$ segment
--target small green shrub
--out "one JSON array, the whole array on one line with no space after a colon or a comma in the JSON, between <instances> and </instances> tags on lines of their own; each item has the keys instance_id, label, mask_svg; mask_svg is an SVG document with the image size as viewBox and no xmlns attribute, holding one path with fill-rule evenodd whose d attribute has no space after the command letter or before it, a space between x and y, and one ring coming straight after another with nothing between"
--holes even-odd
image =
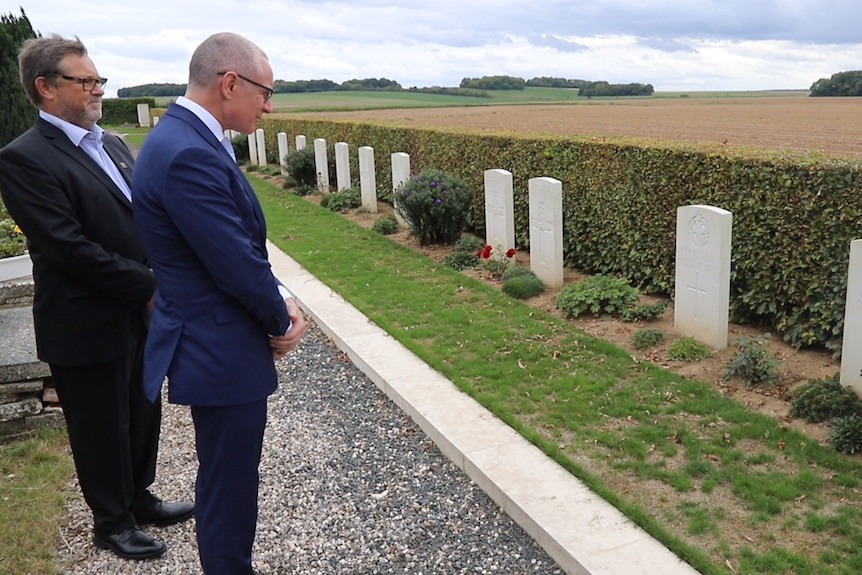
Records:
<instances>
[{"instance_id":1,"label":"small green shrub","mask_svg":"<svg viewBox=\"0 0 862 575\"><path fill-rule=\"evenodd\" d=\"M317 173L315 160L315 156L313 148L307 147L302 150L293 150L288 152L284 159L284 166L289 176L296 184L297 188L300 186L309 186L315 189L317 182Z\"/></svg>"},{"instance_id":2,"label":"small green shrub","mask_svg":"<svg viewBox=\"0 0 862 575\"><path fill-rule=\"evenodd\" d=\"M642 328L634 332L633 337L633 344L636 349L645 349L656 346L663 341L665 337L664 331L654 328Z\"/></svg>"},{"instance_id":3,"label":"small green shrub","mask_svg":"<svg viewBox=\"0 0 862 575\"><path fill-rule=\"evenodd\" d=\"M454 245L453 250L456 252L467 252L474 255L479 249L483 249L485 244L480 238L472 235L465 235L457 240Z\"/></svg>"},{"instance_id":4,"label":"small green shrub","mask_svg":"<svg viewBox=\"0 0 862 575\"><path fill-rule=\"evenodd\" d=\"M545 290L545 286L541 279L531 273L527 275L521 275L504 280L501 287L504 294L517 299L527 299L540 294Z\"/></svg>"},{"instance_id":5,"label":"small green shrub","mask_svg":"<svg viewBox=\"0 0 862 575\"><path fill-rule=\"evenodd\" d=\"M697 361L710 356L712 351L709 347L691 337L684 337L673 342L668 346L667 353L668 358L673 360L688 361Z\"/></svg>"},{"instance_id":6,"label":"small green shrub","mask_svg":"<svg viewBox=\"0 0 862 575\"><path fill-rule=\"evenodd\" d=\"M622 320L627 322L648 321L653 321L663 314L669 304L669 300L664 300L651 304L643 304L628 308L622 311L620 315Z\"/></svg>"},{"instance_id":7,"label":"small green shrub","mask_svg":"<svg viewBox=\"0 0 862 575\"><path fill-rule=\"evenodd\" d=\"M444 264L456 270L460 271L477 266L480 262L479 258L474 253L462 251L454 251L444 258Z\"/></svg>"},{"instance_id":8,"label":"small green shrub","mask_svg":"<svg viewBox=\"0 0 862 575\"><path fill-rule=\"evenodd\" d=\"M458 240L466 226L470 212L474 193L471 187L462 179L438 169L429 169L405 181L395 194L397 212L410 225L410 233L418 238L420 245L437 244L451 244Z\"/></svg>"},{"instance_id":9,"label":"small green shrub","mask_svg":"<svg viewBox=\"0 0 862 575\"><path fill-rule=\"evenodd\" d=\"M361 193L359 187L352 187L329 193L324 195L321 201L321 206L337 212L344 212L350 209L359 207L361 204Z\"/></svg>"},{"instance_id":10,"label":"small green shrub","mask_svg":"<svg viewBox=\"0 0 862 575\"><path fill-rule=\"evenodd\" d=\"M748 387L763 383L774 383L777 379L776 368L781 362L775 358L766 346L769 334L754 337L742 335L736 338L733 343L739 348L727 365L723 380L727 381L732 377L738 375L742 377L744 383Z\"/></svg>"},{"instance_id":11,"label":"small green shrub","mask_svg":"<svg viewBox=\"0 0 862 575\"><path fill-rule=\"evenodd\" d=\"M318 191L314 185L300 184L294 188L294 193L299 196L305 197L310 195Z\"/></svg>"},{"instance_id":12,"label":"small green shrub","mask_svg":"<svg viewBox=\"0 0 862 575\"><path fill-rule=\"evenodd\" d=\"M608 313L620 313L638 299L638 291L623 278L616 278L599 274L587 278L583 281L565 286L556 299L556 305L564 314L568 318L575 318L588 310L593 314Z\"/></svg>"},{"instance_id":13,"label":"small green shrub","mask_svg":"<svg viewBox=\"0 0 862 575\"><path fill-rule=\"evenodd\" d=\"M524 266L517 265L513 265L508 267L502 274L501 279L504 282L509 279L525 275L535 275L530 269Z\"/></svg>"},{"instance_id":14,"label":"small green shrub","mask_svg":"<svg viewBox=\"0 0 862 575\"><path fill-rule=\"evenodd\" d=\"M849 386L842 387L840 383L840 374L836 373L831 376L820 379L813 379L802 385L794 392L790 407L789 416L796 418L803 418L806 422L813 423L822 422L833 418L848 416L858 413L862 405L859 398Z\"/></svg>"},{"instance_id":15,"label":"small green shrub","mask_svg":"<svg viewBox=\"0 0 862 575\"><path fill-rule=\"evenodd\" d=\"M392 214L383 216L374 221L371 230L384 235L390 235L396 233L398 230L398 223L396 217Z\"/></svg>"},{"instance_id":16,"label":"small green shrub","mask_svg":"<svg viewBox=\"0 0 862 575\"><path fill-rule=\"evenodd\" d=\"M827 438L827 442L832 448L841 453L852 454L862 450L862 418L854 414L848 416L838 417L832 420L830 429Z\"/></svg>"}]
</instances>

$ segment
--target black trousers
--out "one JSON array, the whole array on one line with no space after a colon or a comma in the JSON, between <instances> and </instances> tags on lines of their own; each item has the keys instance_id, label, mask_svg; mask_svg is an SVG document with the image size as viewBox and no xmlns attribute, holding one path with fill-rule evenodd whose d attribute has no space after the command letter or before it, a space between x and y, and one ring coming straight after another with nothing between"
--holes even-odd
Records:
<instances>
[{"instance_id":1,"label":"black trousers","mask_svg":"<svg viewBox=\"0 0 862 575\"><path fill-rule=\"evenodd\" d=\"M62 406L79 483L85 500L93 513L95 532L107 534L134 526L133 507L143 500L148 488L154 482L161 418L161 402L150 403L143 394L142 371L144 338L140 339L127 356L103 364L79 366L65 366L51 365L52 379Z\"/></svg>"}]
</instances>

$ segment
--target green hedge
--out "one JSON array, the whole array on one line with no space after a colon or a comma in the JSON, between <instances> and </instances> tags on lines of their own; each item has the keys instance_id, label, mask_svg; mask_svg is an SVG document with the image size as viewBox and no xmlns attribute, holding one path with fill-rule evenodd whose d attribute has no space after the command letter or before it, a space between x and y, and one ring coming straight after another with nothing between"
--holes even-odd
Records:
<instances>
[{"instance_id":1,"label":"green hedge","mask_svg":"<svg viewBox=\"0 0 862 575\"><path fill-rule=\"evenodd\" d=\"M859 161L816 154L792 154L766 150L735 150L715 145L693 146L629 139L567 138L544 134L492 133L464 130L398 127L364 122L347 122L268 116L263 122L268 149L276 149L277 131L287 132L292 149L294 135L305 134L310 147L315 138L325 138L331 156L336 142L350 143L351 174L358 180L358 146L373 146L378 189L392 189L390 154L400 151L410 155L412 173L434 167L456 174L478 190L470 221L474 231L484 232L484 169L500 168L512 171L515 189L515 228L517 245L528 248L529 232L527 183L531 177L548 176L563 181L564 257L569 265L581 271L622 275L644 291L672 295L674 280L676 207L691 204L708 204L733 212L733 241L731 279L731 318L733 322L766 324L795 347L821 346L840 354L850 240L857 238L862 224L862 180Z\"/></svg>"},{"instance_id":2,"label":"green hedge","mask_svg":"<svg viewBox=\"0 0 862 575\"><path fill-rule=\"evenodd\" d=\"M102 109L103 115L100 124L109 125L135 124L138 122L137 105L141 103L147 103L151 110L156 107L155 98L151 97L139 97L137 98L111 98L103 99L102 104Z\"/></svg>"}]
</instances>

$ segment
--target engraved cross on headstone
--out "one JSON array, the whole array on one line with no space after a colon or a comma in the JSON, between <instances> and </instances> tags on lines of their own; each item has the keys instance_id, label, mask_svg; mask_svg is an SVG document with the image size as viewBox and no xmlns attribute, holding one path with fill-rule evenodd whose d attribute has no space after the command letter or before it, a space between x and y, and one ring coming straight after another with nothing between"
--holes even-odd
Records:
<instances>
[{"instance_id":1,"label":"engraved cross on headstone","mask_svg":"<svg viewBox=\"0 0 862 575\"><path fill-rule=\"evenodd\" d=\"M687 285L686 289L694 292L694 319L697 320L698 318L697 295L707 295L707 291L703 289L699 288L699 272L695 272L695 286Z\"/></svg>"}]
</instances>

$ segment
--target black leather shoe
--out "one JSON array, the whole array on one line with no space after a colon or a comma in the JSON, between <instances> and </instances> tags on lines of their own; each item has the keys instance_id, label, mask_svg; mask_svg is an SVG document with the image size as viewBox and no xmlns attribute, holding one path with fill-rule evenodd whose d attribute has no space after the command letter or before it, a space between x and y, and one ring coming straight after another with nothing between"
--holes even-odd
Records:
<instances>
[{"instance_id":1,"label":"black leather shoe","mask_svg":"<svg viewBox=\"0 0 862 575\"><path fill-rule=\"evenodd\" d=\"M152 559L163 555L167 548L165 543L154 538L137 528L133 527L116 533L106 535L94 534L94 543L98 549L109 549L122 558L136 560Z\"/></svg>"},{"instance_id":2,"label":"black leather shoe","mask_svg":"<svg viewBox=\"0 0 862 575\"><path fill-rule=\"evenodd\" d=\"M136 521L140 525L148 525L165 526L174 524L185 521L193 517L195 508L193 503L185 502L164 502L152 495L146 504L139 508L134 509L132 512Z\"/></svg>"}]
</instances>

